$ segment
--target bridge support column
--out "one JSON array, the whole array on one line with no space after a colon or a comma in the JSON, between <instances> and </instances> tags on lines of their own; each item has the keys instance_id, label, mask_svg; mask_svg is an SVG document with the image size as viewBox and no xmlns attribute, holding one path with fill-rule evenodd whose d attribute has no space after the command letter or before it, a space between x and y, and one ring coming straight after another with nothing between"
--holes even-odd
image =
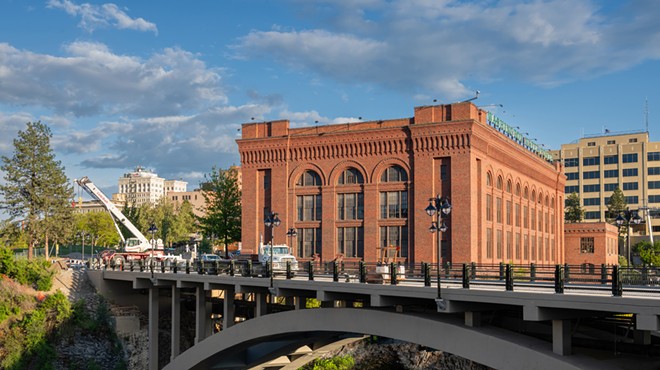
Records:
<instances>
[{"instance_id":1,"label":"bridge support column","mask_svg":"<svg viewBox=\"0 0 660 370\"><path fill-rule=\"evenodd\" d=\"M159 311L158 307L159 295L159 287L151 287L149 290L149 320L148 324L149 350L148 349L149 357L149 370L158 370L158 331Z\"/></svg>"},{"instance_id":2,"label":"bridge support column","mask_svg":"<svg viewBox=\"0 0 660 370\"><path fill-rule=\"evenodd\" d=\"M465 312L465 325L469 327L481 327L482 323L482 316L481 312L480 312L469 311Z\"/></svg>"},{"instance_id":3,"label":"bridge support column","mask_svg":"<svg viewBox=\"0 0 660 370\"><path fill-rule=\"evenodd\" d=\"M255 317L259 317L263 316L267 314L267 307L266 294L264 293L255 293Z\"/></svg>"},{"instance_id":4,"label":"bridge support column","mask_svg":"<svg viewBox=\"0 0 660 370\"><path fill-rule=\"evenodd\" d=\"M171 287L171 294L172 298L171 305L171 355L170 362L179 355L180 351L180 314L181 310L180 301L180 289L173 285Z\"/></svg>"},{"instance_id":5,"label":"bridge support column","mask_svg":"<svg viewBox=\"0 0 660 370\"><path fill-rule=\"evenodd\" d=\"M559 355L565 356L571 354L571 320L552 320L552 336L553 352Z\"/></svg>"},{"instance_id":6,"label":"bridge support column","mask_svg":"<svg viewBox=\"0 0 660 370\"><path fill-rule=\"evenodd\" d=\"M652 344L651 343L651 332L647 330L641 330L637 329L635 330L634 331L634 340L635 344L648 345Z\"/></svg>"},{"instance_id":7,"label":"bridge support column","mask_svg":"<svg viewBox=\"0 0 660 370\"><path fill-rule=\"evenodd\" d=\"M224 291L223 317L223 324L222 329L224 330L229 327L234 325L235 319L235 291L232 287Z\"/></svg>"},{"instance_id":8,"label":"bridge support column","mask_svg":"<svg viewBox=\"0 0 660 370\"><path fill-rule=\"evenodd\" d=\"M295 298L295 309L299 310L300 309L305 309L306 307L306 299L307 298L298 296L298 297Z\"/></svg>"},{"instance_id":9,"label":"bridge support column","mask_svg":"<svg viewBox=\"0 0 660 370\"><path fill-rule=\"evenodd\" d=\"M207 328L207 324L209 313L207 310L206 299L206 292L202 286L198 286L195 288L196 310L196 321L195 344L199 343L206 338Z\"/></svg>"}]
</instances>

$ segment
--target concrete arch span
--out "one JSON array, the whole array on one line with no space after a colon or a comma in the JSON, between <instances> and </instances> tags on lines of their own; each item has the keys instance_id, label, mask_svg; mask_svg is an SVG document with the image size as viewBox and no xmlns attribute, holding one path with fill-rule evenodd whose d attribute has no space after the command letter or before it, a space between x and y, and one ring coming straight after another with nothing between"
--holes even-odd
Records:
<instances>
[{"instance_id":1,"label":"concrete arch span","mask_svg":"<svg viewBox=\"0 0 660 370\"><path fill-rule=\"evenodd\" d=\"M492 327L470 328L459 318L449 315L402 313L369 309L329 308L296 310L270 314L235 325L206 339L184 352L167 365L164 370L226 368L227 364L221 365L223 358L246 358L251 347L268 343L311 339L334 336L339 339L339 333L376 335L418 344L457 355L497 369L562 369L607 368L605 364L583 356L560 356L552 352L552 344L520 334ZM248 364L237 365L233 368L245 368Z\"/></svg>"}]
</instances>

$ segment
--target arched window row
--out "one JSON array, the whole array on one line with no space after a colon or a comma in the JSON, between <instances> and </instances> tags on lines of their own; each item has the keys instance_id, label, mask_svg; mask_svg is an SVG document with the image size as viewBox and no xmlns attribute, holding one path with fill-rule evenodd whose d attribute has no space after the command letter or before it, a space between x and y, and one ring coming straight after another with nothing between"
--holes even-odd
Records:
<instances>
[{"instance_id":1,"label":"arched window row","mask_svg":"<svg viewBox=\"0 0 660 370\"><path fill-rule=\"evenodd\" d=\"M382 173L380 177L380 183L403 182L408 181L408 174L405 169L398 165L393 165L386 168ZM341 185L364 184L364 177L360 171L353 167L349 167L340 174L337 179L337 185ZM321 177L315 170L305 170L297 179L295 183L297 187L311 187L323 186Z\"/></svg>"}]
</instances>

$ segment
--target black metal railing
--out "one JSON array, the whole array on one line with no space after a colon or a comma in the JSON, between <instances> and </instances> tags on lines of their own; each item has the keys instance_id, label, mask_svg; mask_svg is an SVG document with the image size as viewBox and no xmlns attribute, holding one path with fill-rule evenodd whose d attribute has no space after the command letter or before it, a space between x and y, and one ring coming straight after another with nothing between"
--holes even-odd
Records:
<instances>
[{"instance_id":1,"label":"black metal railing","mask_svg":"<svg viewBox=\"0 0 660 370\"><path fill-rule=\"evenodd\" d=\"M574 265L546 265L530 264L526 265L506 264L480 264L474 263L456 264L446 263L441 266L440 275L443 284L456 284L467 290L479 286L500 286L507 291L531 287L553 289L559 295L568 290L609 290L615 296L620 296L626 291L634 291L655 294L660 294L660 268L653 266L625 267L609 265L594 266ZM372 283L399 285L405 282L427 286L431 285L438 273L436 264L432 263L403 264L399 263L382 264L359 261L338 261L322 262L308 261L295 264L288 262L284 268L275 268L273 273L286 279L305 278L310 281L321 278L331 278L333 282ZM162 259L142 260L129 260L122 264L112 263L105 264L97 259L91 263L90 268L120 271L136 271L160 273L176 273L238 276L258 278L270 276L269 265L257 261L245 260L226 260L209 262Z\"/></svg>"}]
</instances>

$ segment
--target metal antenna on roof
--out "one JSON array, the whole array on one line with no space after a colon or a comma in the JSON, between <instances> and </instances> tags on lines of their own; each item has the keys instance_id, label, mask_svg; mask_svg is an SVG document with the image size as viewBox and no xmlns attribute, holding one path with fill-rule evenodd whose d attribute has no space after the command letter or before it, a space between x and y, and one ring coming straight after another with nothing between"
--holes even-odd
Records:
<instances>
[{"instance_id":1,"label":"metal antenna on roof","mask_svg":"<svg viewBox=\"0 0 660 370\"><path fill-rule=\"evenodd\" d=\"M649 133L649 125L648 118L649 114L648 107L648 97L646 97L645 102L645 122L646 132Z\"/></svg>"}]
</instances>

